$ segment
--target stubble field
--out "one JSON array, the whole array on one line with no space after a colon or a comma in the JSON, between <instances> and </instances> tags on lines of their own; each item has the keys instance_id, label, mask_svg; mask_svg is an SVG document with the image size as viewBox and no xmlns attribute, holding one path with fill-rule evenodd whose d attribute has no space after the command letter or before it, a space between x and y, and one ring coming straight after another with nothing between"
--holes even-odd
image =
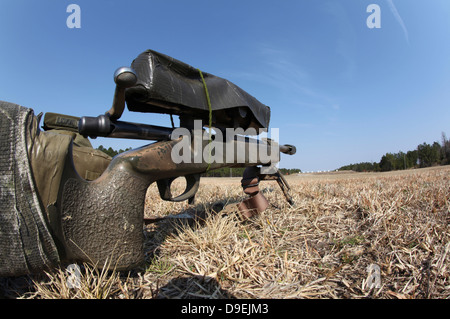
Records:
<instances>
[{"instance_id":1,"label":"stubble field","mask_svg":"<svg viewBox=\"0 0 450 319\"><path fill-rule=\"evenodd\" d=\"M265 298L373 298L394 299L417 298L450 298L450 166L384 173L336 173L287 176L295 206L289 206L276 182L264 181L259 185L271 205L266 211L251 220L244 222L229 208L246 197L240 186L240 178L203 178L194 205L161 201L155 185L149 187L145 217L174 215L186 212L200 216L195 222L170 218L147 226L144 232L147 261L145 268L126 273L100 271L86 265L81 267L81 279L79 288L68 288L68 275L64 268L40 276L2 279L0 285L3 297L26 298L246 298L254 299Z\"/></svg>"}]
</instances>

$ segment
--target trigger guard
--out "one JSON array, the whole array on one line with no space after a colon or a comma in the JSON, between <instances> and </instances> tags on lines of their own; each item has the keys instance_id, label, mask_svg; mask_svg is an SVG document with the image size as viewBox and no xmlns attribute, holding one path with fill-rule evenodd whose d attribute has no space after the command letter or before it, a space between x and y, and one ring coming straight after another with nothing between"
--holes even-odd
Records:
<instances>
[{"instance_id":1,"label":"trigger guard","mask_svg":"<svg viewBox=\"0 0 450 319\"><path fill-rule=\"evenodd\" d=\"M174 198L171 198L171 201L176 202L180 202L186 200L188 200L194 197L199 188L200 180L200 175L198 174L191 174L193 175L188 175L184 176L187 184L186 187L185 191L180 195Z\"/></svg>"},{"instance_id":2,"label":"trigger guard","mask_svg":"<svg viewBox=\"0 0 450 319\"><path fill-rule=\"evenodd\" d=\"M157 184L161 198L166 201L179 202L193 198L198 190L199 186L200 178L200 174L193 174L184 176L187 185L185 191L180 195L173 198L170 189L172 182L177 178L171 178L159 180L158 179Z\"/></svg>"}]
</instances>

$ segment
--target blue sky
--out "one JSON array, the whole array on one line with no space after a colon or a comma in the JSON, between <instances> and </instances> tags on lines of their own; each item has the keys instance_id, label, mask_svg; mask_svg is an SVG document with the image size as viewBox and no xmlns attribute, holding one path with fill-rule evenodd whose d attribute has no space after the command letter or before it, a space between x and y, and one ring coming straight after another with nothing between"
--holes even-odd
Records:
<instances>
[{"instance_id":1,"label":"blue sky","mask_svg":"<svg viewBox=\"0 0 450 319\"><path fill-rule=\"evenodd\" d=\"M148 48L167 54L205 71L228 79L271 107L271 127L280 129L280 143L296 144L298 151L295 156L282 156L280 167L299 168L305 171L330 170L347 164L366 161L379 161L384 153L413 150L419 143L440 141L442 132L450 133L450 0L374 0L244 1L226 0L208 1L192 0L188 1L46 0L35 1L1 0L0 5L0 99L33 108L36 112L57 112L80 116L97 116L110 108L114 91L113 74L117 67L130 64L135 57ZM123 120L170 126L170 118L166 115L125 112ZM66 7L73 2L81 7L81 29L68 29ZM380 6L381 28L368 29L366 21L370 14L365 10L370 3ZM116 148L144 145L143 141L96 139L93 144Z\"/></svg>"}]
</instances>

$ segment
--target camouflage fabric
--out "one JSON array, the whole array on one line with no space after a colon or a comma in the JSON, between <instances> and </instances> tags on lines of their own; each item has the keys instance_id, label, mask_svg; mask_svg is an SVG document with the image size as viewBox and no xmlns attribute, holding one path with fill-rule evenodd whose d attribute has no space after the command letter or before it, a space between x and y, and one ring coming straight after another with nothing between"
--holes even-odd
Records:
<instances>
[{"instance_id":1,"label":"camouflage fabric","mask_svg":"<svg viewBox=\"0 0 450 319\"><path fill-rule=\"evenodd\" d=\"M73 159L75 168L79 175L84 179L91 181L97 179L107 168L111 161L111 157L99 150L94 149L91 147L80 147L74 145L73 150Z\"/></svg>"},{"instance_id":2,"label":"camouflage fabric","mask_svg":"<svg viewBox=\"0 0 450 319\"><path fill-rule=\"evenodd\" d=\"M53 131L57 133L62 134L70 135L72 137L75 146L93 148L89 140L78 133L78 123L80 118L73 116L55 113L48 112L44 115L43 128L46 131Z\"/></svg>"},{"instance_id":3,"label":"camouflage fabric","mask_svg":"<svg viewBox=\"0 0 450 319\"><path fill-rule=\"evenodd\" d=\"M78 133L78 123L80 118L63 114L51 113L50 112L45 114L44 118L43 129L48 133L52 132L53 133L70 136L73 142L73 160L75 168L79 175L84 179L91 181L99 177L106 169L111 161L111 157L101 151L94 149L93 148L89 140ZM53 144L57 147L56 143Z\"/></svg>"},{"instance_id":4,"label":"camouflage fabric","mask_svg":"<svg viewBox=\"0 0 450 319\"><path fill-rule=\"evenodd\" d=\"M48 206L56 203L65 163L69 156L69 148L72 138L68 135L64 135L51 132L40 132L30 141L29 150L29 158L35 183L39 196L44 208L47 210Z\"/></svg>"},{"instance_id":5,"label":"camouflage fabric","mask_svg":"<svg viewBox=\"0 0 450 319\"><path fill-rule=\"evenodd\" d=\"M30 165L28 153L28 144L38 132L32 129L36 127L36 118L33 111L15 104L0 101L0 276L13 276L27 274L47 268L59 263L58 251L50 233L46 216L40 204Z\"/></svg>"}]
</instances>

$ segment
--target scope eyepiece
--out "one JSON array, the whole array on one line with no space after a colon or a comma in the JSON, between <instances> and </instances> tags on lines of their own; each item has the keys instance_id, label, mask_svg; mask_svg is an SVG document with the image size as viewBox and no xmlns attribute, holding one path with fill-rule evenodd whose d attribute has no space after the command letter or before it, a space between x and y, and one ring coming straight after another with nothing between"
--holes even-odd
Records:
<instances>
[{"instance_id":1,"label":"scope eyepiece","mask_svg":"<svg viewBox=\"0 0 450 319\"><path fill-rule=\"evenodd\" d=\"M80 119L78 127L79 133L84 136L96 137L99 136L105 137L109 135L112 129L111 126L111 121L107 115L101 115L97 117L89 117L85 116Z\"/></svg>"}]
</instances>

